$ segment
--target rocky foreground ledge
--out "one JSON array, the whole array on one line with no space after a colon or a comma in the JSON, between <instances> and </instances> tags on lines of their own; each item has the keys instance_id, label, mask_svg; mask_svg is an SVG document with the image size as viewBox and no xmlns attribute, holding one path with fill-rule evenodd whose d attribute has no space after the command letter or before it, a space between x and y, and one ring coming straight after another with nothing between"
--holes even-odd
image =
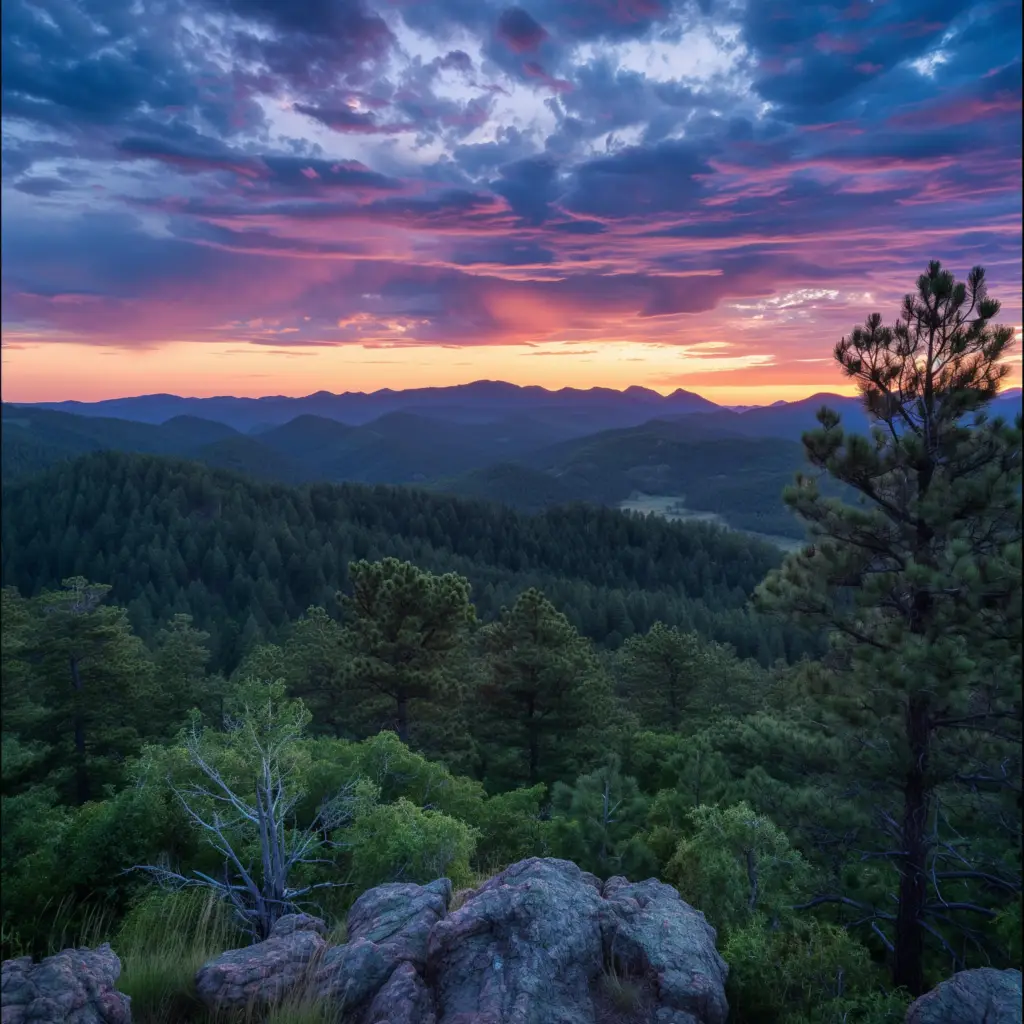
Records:
<instances>
[{"instance_id":1,"label":"rocky foreground ledge","mask_svg":"<svg viewBox=\"0 0 1024 1024\"><path fill-rule=\"evenodd\" d=\"M601 982L610 970L622 978L636 979L639 1019L666 1024L725 1024L728 1012L724 988L728 968L715 948L716 933L701 914L682 901L675 889L652 879L638 884L615 877L604 883L566 860L532 858L511 866L475 890L460 894L461 904L452 910L451 884L444 878L428 885L388 884L367 891L354 904L348 918L348 942L328 948L320 920L295 914L280 920L269 940L244 949L229 951L204 966L196 975L197 994L209 1008L219 1010L272 1002L302 984L314 999L328 1000L362 1024L595 1024L614 1012L613 996Z\"/></svg>"},{"instance_id":2,"label":"rocky foreground ledge","mask_svg":"<svg viewBox=\"0 0 1024 1024\"><path fill-rule=\"evenodd\" d=\"M211 1011L254 1010L293 995L329 1002L355 1024L725 1024L729 1013L724 990L728 969L715 947L716 933L701 914L682 900L675 889L653 879L634 884L619 876L604 882L564 860L532 858L513 865L477 889L453 895L447 878L426 885L388 884L367 891L354 903L348 918L348 942L329 946L323 921L300 913L282 918L266 941L225 953L204 965L196 975L196 994ZM121 965L108 945L95 950L67 950L36 965L26 957L3 964L3 1024L130 1024L129 1000L115 989ZM917 1001L907 1015L909 1024L1020 1024L1021 972L980 970L963 972ZM631 994L628 1008L619 997L625 985Z\"/></svg>"}]
</instances>

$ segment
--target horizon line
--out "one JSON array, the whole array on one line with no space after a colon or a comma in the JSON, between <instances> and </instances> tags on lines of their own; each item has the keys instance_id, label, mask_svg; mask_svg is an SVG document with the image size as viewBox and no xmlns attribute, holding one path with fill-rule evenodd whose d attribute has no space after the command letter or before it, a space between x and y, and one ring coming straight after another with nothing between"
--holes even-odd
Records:
<instances>
[{"instance_id":1,"label":"horizon line","mask_svg":"<svg viewBox=\"0 0 1024 1024\"><path fill-rule=\"evenodd\" d=\"M399 395L411 392L429 392L448 391L480 385L501 385L519 391L530 391L553 395L568 392L584 394L599 392L624 396L630 392L639 392L664 399L681 394L701 398L715 405L727 406L695 390L679 387L668 389L632 384L620 388L598 385L587 387L563 386L559 388L552 388L537 384L519 384L498 378L477 378L454 384L399 388L383 387L368 391L355 390L335 392L323 389L303 394L283 394L244 395L227 393L211 394L183 394L172 392L153 392L120 395L98 399L57 398L38 399L27 401L0 397L2 404L23 405L74 404L91 405L142 399L173 398L185 401L212 401L222 399L245 401L287 400L298 401L319 396L341 397L352 396L370 397L384 394ZM839 397L857 397L833 389L834 385L809 385L806 394L787 402L799 401L819 395L833 395ZM773 399L761 403L727 403L752 407L763 407L773 404ZM785 390L792 385L779 385L778 391Z\"/></svg>"},{"instance_id":2,"label":"horizon line","mask_svg":"<svg viewBox=\"0 0 1024 1024\"><path fill-rule=\"evenodd\" d=\"M173 392L154 392L118 395L99 399L53 398L29 400L7 399L0 394L0 403L7 405L30 406L66 404L93 406L126 401L167 398L183 401L207 401L228 400L254 402L269 401L300 401L320 396L339 398L350 396L368 398L381 395L400 395L412 392L430 392L449 391L481 385L501 385L517 391L541 392L553 396L566 392L585 394L597 392L624 396L631 392L638 392L664 399L680 394L699 398L721 408L766 408L776 404L792 404L816 397L856 398L858 394L834 389L835 385L809 385L806 393L794 398L767 400L763 402L719 402L699 391L679 387L669 390L634 384L620 388L598 385L583 388L567 385L555 389L536 384L520 384L496 378L479 378L455 384L401 388L383 387L370 391L331 391L323 389L303 394L275 394L253 395L223 393L217 394L181 394ZM998 398L1022 391L1021 385L1014 384L998 392ZM794 385L779 385L776 391L785 391Z\"/></svg>"}]
</instances>

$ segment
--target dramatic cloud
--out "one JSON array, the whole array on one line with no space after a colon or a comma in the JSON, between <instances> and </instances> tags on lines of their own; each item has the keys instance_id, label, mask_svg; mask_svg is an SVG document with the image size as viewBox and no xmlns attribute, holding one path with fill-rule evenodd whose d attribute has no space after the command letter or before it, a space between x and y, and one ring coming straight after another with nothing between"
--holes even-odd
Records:
<instances>
[{"instance_id":1,"label":"dramatic cloud","mask_svg":"<svg viewBox=\"0 0 1024 1024\"><path fill-rule=\"evenodd\" d=\"M890 317L928 259L939 258L960 273L982 262L1008 322L1021 322L1021 5L1011 0L832 0L545 0L513 6L494 0L191 0L6 0L2 8L4 262L2 290L7 397L16 397L18 369L49 344L144 352L153 365L205 347L250 376L247 351L263 360L286 353L468 350L469 376L490 373L492 350L553 356L540 362L576 381L744 388L836 382L827 356L835 339L874 309ZM516 371L526 380L536 362L524 359Z\"/></svg>"}]
</instances>

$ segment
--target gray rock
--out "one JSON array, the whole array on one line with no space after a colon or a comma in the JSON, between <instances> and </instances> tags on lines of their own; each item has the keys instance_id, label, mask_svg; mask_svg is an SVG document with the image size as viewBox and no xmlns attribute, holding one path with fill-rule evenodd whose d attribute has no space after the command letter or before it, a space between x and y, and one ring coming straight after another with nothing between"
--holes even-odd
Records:
<instances>
[{"instance_id":1,"label":"gray rock","mask_svg":"<svg viewBox=\"0 0 1024 1024\"><path fill-rule=\"evenodd\" d=\"M327 947L323 935L327 933L323 922L307 915L294 914L282 917L275 925L268 939L245 948L230 950L203 965L196 975L196 993L208 1009L219 1011L272 1006L308 980L313 964L320 959Z\"/></svg>"},{"instance_id":2,"label":"gray rock","mask_svg":"<svg viewBox=\"0 0 1024 1024\"><path fill-rule=\"evenodd\" d=\"M282 937L303 931L312 931L326 938L328 932L325 924L322 919L302 913L282 915L274 925L271 932L271 937Z\"/></svg>"},{"instance_id":3,"label":"gray rock","mask_svg":"<svg viewBox=\"0 0 1024 1024\"><path fill-rule=\"evenodd\" d=\"M716 932L701 913L684 902L675 888L653 879L633 884L623 877L613 877L604 884L602 892L605 901L602 928L607 959L619 973L640 977L651 977L655 982L660 1010L673 1010L692 1015L703 1024L725 1024L729 1012L724 990L729 968L715 948ZM657 1019L672 1020L671 1016L664 1014Z\"/></svg>"},{"instance_id":4,"label":"gray rock","mask_svg":"<svg viewBox=\"0 0 1024 1024\"><path fill-rule=\"evenodd\" d=\"M364 1018L364 1024L437 1024L433 1006L433 998L416 968L410 962L402 962L393 972L373 1000Z\"/></svg>"},{"instance_id":5,"label":"gray rock","mask_svg":"<svg viewBox=\"0 0 1024 1024\"><path fill-rule=\"evenodd\" d=\"M115 989L121 968L119 959L107 943L95 949L68 949L34 964L30 956L3 962L0 1000L3 1024L131 1024L130 998Z\"/></svg>"},{"instance_id":6,"label":"gray rock","mask_svg":"<svg viewBox=\"0 0 1024 1024\"><path fill-rule=\"evenodd\" d=\"M362 894L353 905L347 919L349 943L328 950L320 965L313 985L317 997L331 1000L343 1008L353 1008L370 1001L388 981L393 971L401 964L410 964L417 974L421 974L426 964L429 935L436 924L445 917L452 892L449 879L439 879L425 886L408 883L395 883L378 886Z\"/></svg>"},{"instance_id":7,"label":"gray rock","mask_svg":"<svg viewBox=\"0 0 1024 1024\"><path fill-rule=\"evenodd\" d=\"M907 1012L906 1024L1022 1024L1022 979L1020 970L998 970L991 968L981 968L958 973L912 1003Z\"/></svg>"},{"instance_id":8,"label":"gray rock","mask_svg":"<svg viewBox=\"0 0 1024 1024\"><path fill-rule=\"evenodd\" d=\"M594 1024L591 984L603 968L601 927L602 899L597 881L566 860L532 858L513 865L483 885L458 909L436 925L430 936L427 977L435 993L440 1024Z\"/></svg>"},{"instance_id":9,"label":"gray rock","mask_svg":"<svg viewBox=\"0 0 1024 1024\"><path fill-rule=\"evenodd\" d=\"M453 888L446 878L427 885L388 884L367 891L354 904L348 916L348 943L328 949L322 922L299 914L281 919L266 942L228 952L205 965L197 976L197 990L208 1007L224 1010L274 1002L301 984L305 996L328 1002L355 1024L596 1024L600 1021L642 1020L651 1024L724 1024L727 1014L724 985L728 969L715 949L715 933L701 914L682 901L675 889L654 880L633 884L620 877L604 883L566 860L532 858L513 865L477 889L464 892L462 905L449 912ZM619 1006L624 995L636 1005L624 1017Z\"/></svg>"}]
</instances>

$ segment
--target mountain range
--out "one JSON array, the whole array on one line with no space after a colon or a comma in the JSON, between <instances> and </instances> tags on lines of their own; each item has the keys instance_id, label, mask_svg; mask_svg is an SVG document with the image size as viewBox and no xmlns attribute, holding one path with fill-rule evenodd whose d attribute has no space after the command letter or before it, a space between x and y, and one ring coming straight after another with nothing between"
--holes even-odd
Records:
<instances>
[{"instance_id":1,"label":"mountain range","mask_svg":"<svg viewBox=\"0 0 1024 1024\"><path fill-rule=\"evenodd\" d=\"M739 529L795 539L803 532L781 501L781 491L804 462L800 435L816 426L816 412L825 404L839 412L846 428L863 434L870 424L859 399L828 394L737 411L681 390L665 396L643 388L551 391L482 380L455 387L339 394L321 392L302 398L186 398L170 395L141 396L94 403L73 402L2 405L3 479L10 480L92 451L111 450L183 457L258 478L292 484L325 481L415 485L464 496L496 501L530 511L575 501L664 511L670 504L678 515L700 514ZM1021 391L1015 387L995 400L993 413L1011 416L1021 411Z\"/></svg>"},{"instance_id":2,"label":"mountain range","mask_svg":"<svg viewBox=\"0 0 1024 1024\"><path fill-rule=\"evenodd\" d=\"M227 424L244 433L286 423L301 415L313 415L354 425L363 425L395 411L421 414L469 424L526 413L542 421L553 418L567 425L574 421L581 430L637 424L655 416L714 411L721 408L698 395L680 389L666 396L642 387L631 387L622 392L606 388L548 390L538 386L519 386L500 381L478 381L466 385L334 394L324 390L304 397L269 396L258 398L218 397L194 398L163 394L114 399L91 403L75 402L41 403L42 407L81 415L123 418L157 425L180 415L197 416Z\"/></svg>"}]
</instances>

